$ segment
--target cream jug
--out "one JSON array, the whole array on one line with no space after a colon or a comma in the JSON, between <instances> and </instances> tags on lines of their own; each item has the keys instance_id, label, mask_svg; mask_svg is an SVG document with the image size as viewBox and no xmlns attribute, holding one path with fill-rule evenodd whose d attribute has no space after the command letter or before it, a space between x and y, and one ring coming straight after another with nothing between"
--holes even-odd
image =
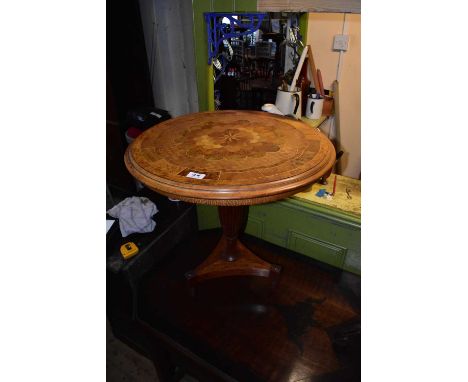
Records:
<instances>
[{"instance_id":1,"label":"cream jug","mask_svg":"<svg viewBox=\"0 0 468 382\"><path fill-rule=\"evenodd\" d=\"M306 117L310 119L318 119L321 117L322 113L324 99L322 98L313 98L315 97L319 97L319 96L315 94L313 95L308 97L306 109Z\"/></svg>"},{"instance_id":2,"label":"cream jug","mask_svg":"<svg viewBox=\"0 0 468 382\"><path fill-rule=\"evenodd\" d=\"M278 87L276 98L275 105L284 115L294 115L297 119L301 119L301 89L296 87L293 91L285 91L281 90L281 87Z\"/></svg>"}]
</instances>

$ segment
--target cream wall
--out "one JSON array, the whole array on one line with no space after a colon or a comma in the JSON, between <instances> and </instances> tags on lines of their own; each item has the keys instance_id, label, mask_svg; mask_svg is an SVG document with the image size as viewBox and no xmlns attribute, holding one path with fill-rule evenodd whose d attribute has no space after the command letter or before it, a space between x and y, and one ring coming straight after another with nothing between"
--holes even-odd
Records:
<instances>
[{"instance_id":1,"label":"cream wall","mask_svg":"<svg viewBox=\"0 0 468 382\"><path fill-rule=\"evenodd\" d=\"M342 53L341 68L339 76L340 106L340 147L345 152L341 160L341 171L343 175L355 178L359 177L361 170L361 136L360 132L361 118L361 59L360 14L346 14L346 19L344 23L344 13L309 13L307 43L311 45L316 66L321 71L325 88L330 90L334 80L337 79L337 70L339 58L339 52L332 51L333 39L334 35L342 33L344 25L344 34L349 34L349 50Z\"/></svg>"}]
</instances>

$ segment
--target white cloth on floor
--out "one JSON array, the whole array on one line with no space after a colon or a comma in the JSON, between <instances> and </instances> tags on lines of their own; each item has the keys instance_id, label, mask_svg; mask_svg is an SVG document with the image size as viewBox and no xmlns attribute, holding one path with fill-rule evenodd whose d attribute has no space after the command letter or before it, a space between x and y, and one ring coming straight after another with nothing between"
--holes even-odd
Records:
<instances>
[{"instance_id":1,"label":"white cloth on floor","mask_svg":"<svg viewBox=\"0 0 468 382\"><path fill-rule=\"evenodd\" d=\"M153 231L156 225L155 221L150 218L158 212L157 206L146 197L128 197L107 211L108 214L113 217L119 219L119 224L122 237L125 237L135 232L144 233Z\"/></svg>"}]
</instances>

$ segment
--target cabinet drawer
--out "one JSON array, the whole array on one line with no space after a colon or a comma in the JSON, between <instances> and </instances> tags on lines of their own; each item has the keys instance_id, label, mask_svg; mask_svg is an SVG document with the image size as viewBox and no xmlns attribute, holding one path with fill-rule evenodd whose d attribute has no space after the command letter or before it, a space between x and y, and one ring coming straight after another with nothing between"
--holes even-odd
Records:
<instances>
[{"instance_id":1,"label":"cabinet drawer","mask_svg":"<svg viewBox=\"0 0 468 382\"><path fill-rule=\"evenodd\" d=\"M306 235L302 233L291 230L289 230L287 248L315 259L337 267L342 268L345 260L347 249L338 245L323 241L311 236Z\"/></svg>"},{"instance_id":2,"label":"cabinet drawer","mask_svg":"<svg viewBox=\"0 0 468 382\"><path fill-rule=\"evenodd\" d=\"M264 230L264 221L253 216L249 216L245 230L246 233L257 237L262 239L264 235L263 236Z\"/></svg>"}]
</instances>

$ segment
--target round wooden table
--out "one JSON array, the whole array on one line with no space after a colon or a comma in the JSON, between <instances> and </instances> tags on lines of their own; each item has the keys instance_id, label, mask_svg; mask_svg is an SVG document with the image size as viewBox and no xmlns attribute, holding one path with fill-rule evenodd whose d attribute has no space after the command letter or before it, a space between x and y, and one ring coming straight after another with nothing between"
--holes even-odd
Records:
<instances>
[{"instance_id":1,"label":"round wooden table","mask_svg":"<svg viewBox=\"0 0 468 382\"><path fill-rule=\"evenodd\" d=\"M152 190L172 198L202 204L217 205L223 234L215 249L206 260L195 269L187 274L187 278L191 281L234 275L252 275L268 277L272 274L279 275L279 267L264 261L255 255L238 240L248 215L248 206L279 200L308 188L313 183L330 172L335 161L335 151L333 145L322 133L300 121L263 112L251 111L216 111L190 114L166 121L145 131L132 142L125 153L125 164L132 175Z\"/></svg>"}]
</instances>

